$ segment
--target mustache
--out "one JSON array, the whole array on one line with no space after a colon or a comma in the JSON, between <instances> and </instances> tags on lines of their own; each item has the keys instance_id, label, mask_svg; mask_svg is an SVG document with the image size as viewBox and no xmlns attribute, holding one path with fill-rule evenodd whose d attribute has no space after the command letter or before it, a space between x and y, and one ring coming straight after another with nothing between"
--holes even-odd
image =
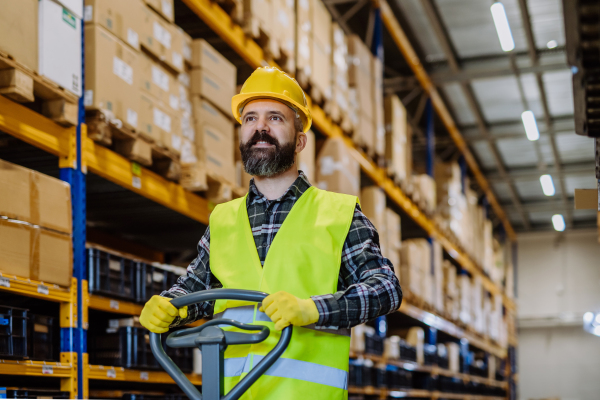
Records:
<instances>
[{"instance_id":1,"label":"mustache","mask_svg":"<svg viewBox=\"0 0 600 400\"><path fill-rule=\"evenodd\" d=\"M259 142L263 141L267 143L268 144L276 146L276 149L280 147L278 140L272 137L264 131L256 131L246 144L245 147L249 148Z\"/></svg>"}]
</instances>

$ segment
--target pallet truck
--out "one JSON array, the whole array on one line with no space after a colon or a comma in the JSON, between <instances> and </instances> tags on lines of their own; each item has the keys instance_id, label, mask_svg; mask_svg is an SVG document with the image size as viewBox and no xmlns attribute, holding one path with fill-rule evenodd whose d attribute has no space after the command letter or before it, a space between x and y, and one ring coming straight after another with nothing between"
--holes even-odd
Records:
<instances>
[{"instance_id":1,"label":"pallet truck","mask_svg":"<svg viewBox=\"0 0 600 400\"><path fill-rule=\"evenodd\" d=\"M282 332L279 342L228 394L224 396L224 351L230 345L253 344L262 342L269 336L270 330L267 326L245 324L231 319L219 318L210 321L200 326L176 331L169 334L165 342L167 346L174 348L197 347L201 350L203 370L202 379L202 393L194 386L166 353L163 347L160 334L150 333L150 344L152 352L161 366L191 400L237 400L249 389L252 384L276 362L286 349L291 339L292 333L292 325L286 327ZM185 295L171 300L171 304L178 308L212 300L236 300L260 303L268 294L263 292L233 289L211 289ZM255 333L232 332L221 329L224 324L244 330L259 332Z\"/></svg>"}]
</instances>

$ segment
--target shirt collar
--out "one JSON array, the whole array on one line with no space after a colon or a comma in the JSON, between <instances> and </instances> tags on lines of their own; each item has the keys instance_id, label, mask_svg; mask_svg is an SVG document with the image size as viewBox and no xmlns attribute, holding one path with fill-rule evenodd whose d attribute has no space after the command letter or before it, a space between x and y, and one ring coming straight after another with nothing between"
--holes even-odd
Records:
<instances>
[{"instance_id":1,"label":"shirt collar","mask_svg":"<svg viewBox=\"0 0 600 400\"><path fill-rule=\"evenodd\" d=\"M299 175L291 186L285 191L283 195L278 198L274 200L269 200L274 202L280 202L287 199L297 200L311 185L303 171L299 170ZM263 201L269 202L270 201L259 191L254 182L254 178L252 178L249 185L248 200L248 206L256 202Z\"/></svg>"}]
</instances>

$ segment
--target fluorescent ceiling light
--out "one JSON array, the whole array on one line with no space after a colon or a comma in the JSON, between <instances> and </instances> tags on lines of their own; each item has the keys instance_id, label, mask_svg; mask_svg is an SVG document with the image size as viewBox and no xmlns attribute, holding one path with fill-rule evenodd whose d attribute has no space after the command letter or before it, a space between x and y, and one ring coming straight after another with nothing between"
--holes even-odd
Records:
<instances>
[{"instance_id":1,"label":"fluorescent ceiling light","mask_svg":"<svg viewBox=\"0 0 600 400\"><path fill-rule=\"evenodd\" d=\"M549 49L553 49L557 47L558 45L557 41L555 40L550 40L547 44L547 48Z\"/></svg>"},{"instance_id":2,"label":"fluorescent ceiling light","mask_svg":"<svg viewBox=\"0 0 600 400\"><path fill-rule=\"evenodd\" d=\"M503 4L499 2L495 2L491 7L491 11L496 29L500 42L503 51L507 52L513 50L515 46L509 23L507 17Z\"/></svg>"},{"instance_id":3,"label":"fluorescent ceiling light","mask_svg":"<svg viewBox=\"0 0 600 400\"><path fill-rule=\"evenodd\" d=\"M540 177L540 181L543 191L544 195L549 196L554 196L555 192L555 189L551 175L545 174Z\"/></svg>"},{"instance_id":4,"label":"fluorescent ceiling light","mask_svg":"<svg viewBox=\"0 0 600 400\"><path fill-rule=\"evenodd\" d=\"M597 336L600 336L600 326L596 326L593 330L592 333Z\"/></svg>"},{"instance_id":5,"label":"fluorescent ceiling light","mask_svg":"<svg viewBox=\"0 0 600 400\"><path fill-rule=\"evenodd\" d=\"M586 312L583 316L583 318L584 322L588 324L591 323L594 319L594 314L591 312Z\"/></svg>"},{"instance_id":6,"label":"fluorescent ceiling light","mask_svg":"<svg viewBox=\"0 0 600 400\"><path fill-rule=\"evenodd\" d=\"M553 226L555 230L560 232L564 231L566 226L565 223L563 216L560 214L557 214L553 215L552 220Z\"/></svg>"},{"instance_id":7,"label":"fluorescent ceiling light","mask_svg":"<svg viewBox=\"0 0 600 400\"><path fill-rule=\"evenodd\" d=\"M532 111L529 110L522 113L522 120L526 133L527 137L530 141L534 141L539 139L539 132L535 116Z\"/></svg>"},{"instance_id":8,"label":"fluorescent ceiling light","mask_svg":"<svg viewBox=\"0 0 600 400\"><path fill-rule=\"evenodd\" d=\"M595 324L594 322L594 325L600 325L600 314L597 314L594 320Z\"/></svg>"}]
</instances>

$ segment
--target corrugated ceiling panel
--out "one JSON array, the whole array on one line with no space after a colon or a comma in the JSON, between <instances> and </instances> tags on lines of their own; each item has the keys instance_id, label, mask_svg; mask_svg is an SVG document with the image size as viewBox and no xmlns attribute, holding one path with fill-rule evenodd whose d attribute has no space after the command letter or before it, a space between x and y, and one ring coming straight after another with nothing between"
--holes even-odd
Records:
<instances>
[{"instance_id":1,"label":"corrugated ceiling panel","mask_svg":"<svg viewBox=\"0 0 600 400\"><path fill-rule=\"evenodd\" d=\"M505 77L501 78L497 78L473 81L472 85L474 92L482 110L486 121L490 123L508 120L515 120L520 119L523 111L523 107L519 93L517 81L515 77Z\"/></svg>"},{"instance_id":2,"label":"corrugated ceiling panel","mask_svg":"<svg viewBox=\"0 0 600 400\"><path fill-rule=\"evenodd\" d=\"M533 212L529 213L529 217L532 223L547 223L551 224L552 222L552 217L554 213L546 211L541 211L543 212Z\"/></svg>"},{"instance_id":3,"label":"corrugated ceiling panel","mask_svg":"<svg viewBox=\"0 0 600 400\"><path fill-rule=\"evenodd\" d=\"M548 41L555 40L559 46L565 46L564 25L561 0L528 0L528 8L531 20L533 33L537 48L546 48Z\"/></svg>"},{"instance_id":4,"label":"corrugated ceiling panel","mask_svg":"<svg viewBox=\"0 0 600 400\"><path fill-rule=\"evenodd\" d=\"M529 110L533 111L537 119L542 119L543 115L543 108L541 100L541 97L537 83L536 78L534 74L525 74L520 76L521 82L525 96L527 100L527 105ZM523 103L523 110L524 112L527 106Z\"/></svg>"},{"instance_id":5,"label":"corrugated ceiling panel","mask_svg":"<svg viewBox=\"0 0 600 400\"><path fill-rule=\"evenodd\" d=\"M545 198L539 179L533 179L529 180L521 180L515 181L515 186L520 198L527 200ZM556 190L556 195L560 195L559 190L560 188L555 186Z\"/></svg>"},{"instance_id":6,"label":"corrugated ceiling panel","mask_svg":"<svg viewBox=\"0 0 600 400\"><path fill-rule=\"evenodd\" d=\"M408 22L412 31L415 35L420 48L424 53L426 57L426 62L433 62L445 60L446 58L436 38L435 34L421 5L420 0L402 0L396 2L402 12L404 17Z\"/></svg>"},{"instance_id":7,"label":"corrugated ceiling panel","mask_svg":"<svg viewBox=\"0 0 600 400\"><path fill-rule=\"evenodd\" d=\"M501 155L505 165L509 168L528 166L533 166L537 165L538 159L535 150L534 144L525 138L521 139L502 139L496 141L498 149Z\"/></svg>"},{"instance_id":8,"label":"corrugated ceiling panel","mask_svg":"<svg viewBox=\"0 0 600 400\"><path fill-rule=\"evenodd\" d=\"M451 104L452 110L459 124L462 125L475 124L475 119L469 107L461 87L460 83L451 83L453 84L444 85L443 88L446 97Z\"/></svg>"},{"instance_id":9,"label":"corrugated ceiling panel","mask_svg":"<svg viewBox=\"0 0 600 400\"><path fill-rule=\"evenodd\" d=\"M491 2L478 0L436 0L439 10L459 57L467 57L485 54L503 54L494 25L490 9ZM516 50L521 51L526 49L519 9L517 0L503 0L515 42Z\"/></svg>"},{"instance_id":10,"label":"corrugated ceiling panel","mask_svg":"<svg viewBox=\"0 0 600 400\"><path fill-rule=\"evenodd\" d=\"M510 201L511 199L509 186L507 183L503 182L495 182L493 183L492 184L493 190L497 197L498 197L500 201Z\"/></svg>"},{"instance_id":11,"label":"corrugated ceiling panel","mask_svg":"<svg viewBox=\"0 0 600 400\"><path fill-rule=\"evenodd\" d=\"M594 139L574 134L575 133L562 133L555 136L558 150L561 160L561 162L565 163L590 160L595 160L594 151Z\"/></svg>"},{"instance_id":12,"label":"corrugated ceiling panel","mask_svg":"<svg viewBox=\"0 0 600 400\"><path fill-rule=\"evenodd\" d=\"M594 171L592 169L588 176L567 176L564 178L565 182L566 190L568 196L573 198L575 189L593 189L597 188L597 182L594 175Z\"/></svg>"},{"instance_id":13,"label":"corrugated ceiling panel","mask_svg":"<svg viewBox=\"0 0 600 400\"><path fill-rule=\"evenodd\" d=\"M486 169L491 169L497 167L491 152L487 141L477 141L471 145L478 160L480 166Z\"/></svg>"},{"instance_id":14,"label":"corrugated ceiling panel","mask_svg":"<svg viewBox=\"0 0 600 400\"><path fill-rule=\"evenodd\" d=\"M569 69L564 71L548 72L543 74L543 80L548 99L549 110L552 116L572 115L574 112L574 106L572 88L572 75Z\"/></svg>"}]
</instances>

